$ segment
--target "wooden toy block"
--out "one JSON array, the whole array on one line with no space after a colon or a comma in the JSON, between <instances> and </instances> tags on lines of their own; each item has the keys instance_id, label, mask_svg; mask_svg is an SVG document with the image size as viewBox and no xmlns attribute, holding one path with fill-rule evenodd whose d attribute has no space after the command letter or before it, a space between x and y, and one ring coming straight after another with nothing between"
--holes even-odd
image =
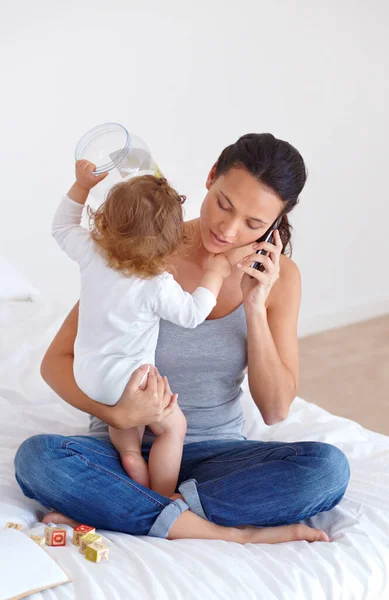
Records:
<instances>
[{"instance_id":1,"label":"wooden toy block","mask_svg":"<svg viewBox=\"0 0 389 600\"><path fill-rule=\"evenodd\" d=\"M55 527L46 526L45 531L45 543L50 546L66 546L66 530Z\"/></svg>"},{"instance_id":2,"label":"wooden toy block","mask_svg":"<svg viewBox=\"0 0 389 600\"><path fill-rule=\"evenodd\" d=\"M102 541L102 536L99 535L94 533L89 533L85 535L80 537L80 541L79 546L81 554L85 554L86 547L90 544L98 541Z\"/></svg>"},{"instance_id":3,"label":"wooden toy block","mask_svg":"<svg viewBox=\"0 0 389 600\"><path fill-rule=\"evenodd\" d=\"M23 525L21 524L11 522L7 522L5 528L12 528L16 529L20 531L23 529Z\"/></svg>"},{"instance_id":4,"label":"wooden toy block","mask_svg":"<svg viewBox=\"0 0 389 600\"><path fill-rule=\"evenodd\" d=\"M30 535L29 537L35 542L41 546L44 546L45 544L45 538L44 536Z\"/></svg>"},{"instance_id":5,"label":"wooden toy block","mask_svg":"<svg viewBox=\"0 0 389 600\"><path fill-rule=\"evenodd\" d=\"M95 533L95 528L91 527L87 525L82 524L74 528L73 539L73 544L79 546L81 537L89 533Z\"/></svg>"},{"instance_id":6,"label":"wooden toy block","mask_svg":"<svg viewBox=\"0 0 389 600\"><path fill-rule=\"evenodd\" d=\"M105 544L100 541L98 541L87 545L85 553L85 558L91 561L96 563L108 560L109 552L109 548Z\"/></svg>"}]
</instances>

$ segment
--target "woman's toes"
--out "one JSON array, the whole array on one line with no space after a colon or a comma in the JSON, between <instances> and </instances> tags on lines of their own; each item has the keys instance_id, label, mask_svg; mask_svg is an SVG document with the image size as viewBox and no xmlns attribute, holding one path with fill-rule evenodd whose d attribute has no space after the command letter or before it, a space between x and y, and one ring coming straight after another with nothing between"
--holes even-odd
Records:
<instances>
[{"instance_id":1,"label":"woman's toes","mask_svg":"<svg viewBox=\"0 0 389 600\"><path fill-rule=\"evenodd\" d=\"M46 514L42 521L42 523L47 524L51 523L58 524L64 524L69 525L74 528L75 527L77 527L80 523L56 511L53 511Z\"/></svg>"},{"instance_id":2,"label":"woman's toes","mask_svg":"<svg viewBox=\"0 0 389 600\"><path fill-rule=\"evenodd\" d=\"M316 541L322 541L329 542L329 539L326 533L319 529L315 529L307 526L303 524L299 523L299 524L292 525L293 536L296 541L307 541L311 542Z\"/></svg>"},{"instance_id":3,"label":"woman's toes","mask_svg":"<svg viewBox=\"0 0 389 600\"><path fill-rule=\"evenodd\" d=\"M282 543L296 541L306 541L310 542L321 541L329 542L330 541L327 535L322 530L312 528L300 523L290 525L273 527L254 528L250 527L242 528L243 533L241 535L244 543L248 542L253 543L271 543L269 544Z\"/></svg>"},{"instance_id":4,"label":"woman's toes","mask_svg":"<svg viewBox=\"0 0 389 600\"><path fill-rule=\"evenodd\" d=\"M320 532L321 536L320 542L321 541L330 542L330 538L329 537L324 531L318 530Z\"/></svg>"}]
</instances>

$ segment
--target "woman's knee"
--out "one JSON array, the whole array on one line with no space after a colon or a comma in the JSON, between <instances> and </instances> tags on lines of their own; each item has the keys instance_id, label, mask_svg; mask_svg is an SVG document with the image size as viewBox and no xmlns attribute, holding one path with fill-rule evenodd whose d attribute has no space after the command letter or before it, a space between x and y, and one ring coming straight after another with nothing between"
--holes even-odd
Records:
<instances>
[{"instance_id":1,"label":"woman's knee","mask_svg":"<svg viewBox=\"0 0 389 600\"><path fill-rule=\"evenodd\" d=\"M343 497L347 488L350 477L350 468L348 460L344 453L340 449L333 445L327 443L317 442L302 442L298 450L298 461L300 466L307 467L311 467L311 469L302 469L300 472L301 478L300 483L297 487L296 501L300 497L302 505L305 511L309 506L313 514L331 509L339 503Z\"/></svg>"},{"instance_id":2,"label":"woman's knee","mask_svg":"<svg viewBox=\"0 0 389 600\"><path fill-rule=\"evenodd\" d=\"M15 477L24 494L31 498L35 498L34 490L38 482L44 478L45 466L49 460L55 458L60 448L60 442L63 436L44 434L39 434L26 439L20 446L17 451L14 459L15 473Z\"/></svg>"},{"instance_id":3,"label":"woman's knee","mask_svg":"<svg viewBox=\"0 0 389 600\"><path fill-rule=\"evenodd\" d=\"M326 463L325 468L323 464L323 469L325 469L325 476L327 480L329 489L331 489L335 492L339 490L339 494L343 495L347 488L350 478L350 467L349 462L344 452L334 445L326 443L320 443L322 454Z\"/></svg>"}]
</instances>

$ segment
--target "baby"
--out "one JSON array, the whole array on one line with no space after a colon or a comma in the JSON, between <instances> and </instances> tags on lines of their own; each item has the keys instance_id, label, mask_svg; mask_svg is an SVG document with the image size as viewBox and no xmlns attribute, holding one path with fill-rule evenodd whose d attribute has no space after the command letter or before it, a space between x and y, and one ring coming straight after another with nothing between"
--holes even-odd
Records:
<instances>
[{"instance_id":1,"label":"baby","mask_svg":"<svg viewBox=\"0 0 389 600\"><path fill-rule=\"evenodd\" d=\"M116 185L110 190L104 203L95 211L88 207L88 213L91 220L91 232L80 226L83 208L90 190L108 174L94 175L95 165L85 160L76 161L76 181L61 202L53 219L52 233L58 244L80 267L81 279L78 330L74 348L74 377L80 389L94 400L109 405L114 405L119 401L133 371L143 364L154 364L160 317L185 328L194 328L205 320L214 306L223 281L231 274L231 264L224 254L210 255L202 281L192 294L184 291L166 269L171 256L184 247L182 204L186 198L177 194L165 180L149 175L134 178ZM139 483L169 498L176 489L186 429L186 420L179 406L164 421L148 424L156 438L151 448L148 466L140 454L144 427L121 430L109 427L110 438L120 455L123 467L129 476Z\"/></svg>"}]
</instances>

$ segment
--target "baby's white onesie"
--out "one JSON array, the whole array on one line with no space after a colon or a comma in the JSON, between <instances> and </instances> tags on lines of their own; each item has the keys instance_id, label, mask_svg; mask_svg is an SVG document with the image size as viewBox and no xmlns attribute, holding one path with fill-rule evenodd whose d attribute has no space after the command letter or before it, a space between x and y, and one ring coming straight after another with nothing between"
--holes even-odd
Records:
<instances>
[{"instance_id":1,"label":"baby's white onesie","mask_svg":"<svg viewBox=\"0 0 389 600\"><path fill-rule=\"evenodd\" d=\"M83 206L66 196L62 200L53 219L52 234L63 251L80 265L81 281L78 328L74 349L74 373L77 384L83 392L96 401L112 406L118 402L133 371L144 363L154 364L160 317L185 328L194 328L204 321L216 303L216 296L205 287L198 287L192 294L185 292L169 273L165 272L151 279L143 279L135 276L127 277L109 266L87 230L80 225Z\"/></svg>"}]
</instances>

